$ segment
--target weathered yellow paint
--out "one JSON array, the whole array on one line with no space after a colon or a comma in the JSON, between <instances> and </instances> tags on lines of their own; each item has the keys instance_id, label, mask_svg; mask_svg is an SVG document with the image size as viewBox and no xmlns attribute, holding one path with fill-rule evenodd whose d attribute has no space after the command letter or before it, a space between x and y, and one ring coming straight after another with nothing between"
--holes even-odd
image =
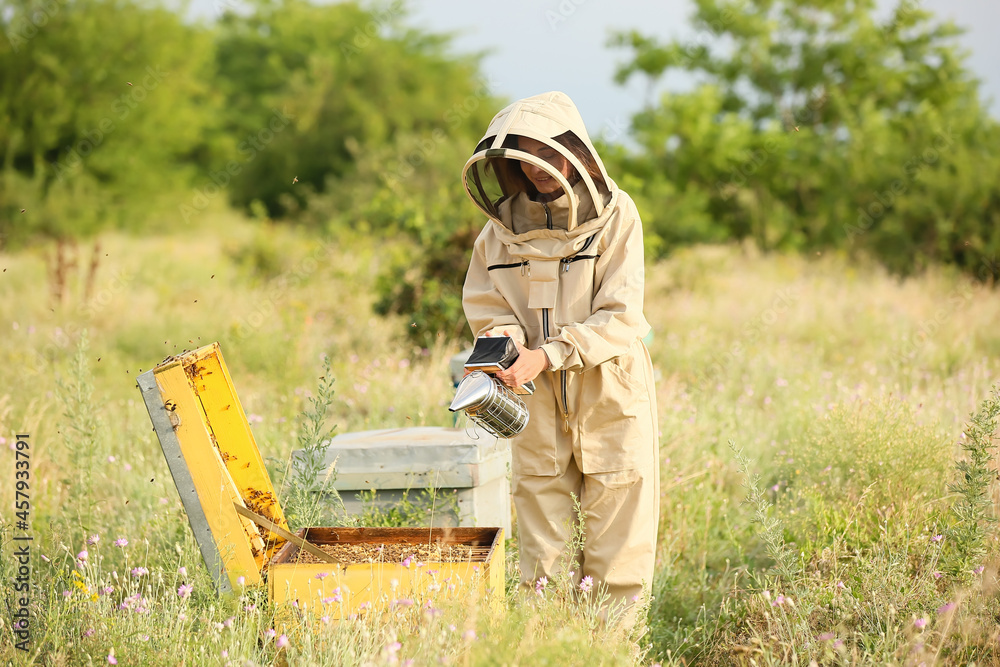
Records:
<instances>
[{"instance_id":1,"label":"weathered yellow paint","mask_svg":"<svg viewBox=\"0 0 1000 667\"><path fill-rule=\"evenodd\" d=\"M205 419L214 437L214 444L245 506L252 511L269 519L287 531L288 526L235 388L217 342L179 357L201 404ZM276 550L285 543L283 539L269 535L274 541L269 543L267 548L256 554L258 569L263 568ZM253 523L244 518L254 535L258 535Z\"/></svg>"},{"instance_id":2,"label":"weathered yellow paint","mask_svg":"<svg viewBox=\"0 0 1000 667\"><path fill-rule=\"evenodd\" d=\"M233 508L233 499L239 496L225 468L220 466L218 456L214 449L211 430L205 420L201 406L181 362L174 359L154 369L154 376L165 405L173 412L172 420L185 463L190 473L211 532L229 577L234 584L238 576L244 576L247 584L253 585L261 582L260 568L253 554L243 520Z\"/></svg>"}]
</instances>

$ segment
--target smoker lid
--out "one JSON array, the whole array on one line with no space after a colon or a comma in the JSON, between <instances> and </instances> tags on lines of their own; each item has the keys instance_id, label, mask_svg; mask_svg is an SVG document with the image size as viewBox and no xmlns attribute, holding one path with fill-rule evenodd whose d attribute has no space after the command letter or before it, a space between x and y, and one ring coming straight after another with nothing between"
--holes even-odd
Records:
<instances>
[{"instance_id":1,"label":"smoker lid","mask_svg":"<svg viewBox=\"0 0 1000 667\"><path fill-rule=\"evenodd\" d=\"M242 575L247 586L261 583L266 565L284 542L236 512L235 501L287 530L288 526L217 342L201 348L168 358L138 378L138 384L172 476L206 564L220 590L228 593Z\"/></svg>"}]
</instances>

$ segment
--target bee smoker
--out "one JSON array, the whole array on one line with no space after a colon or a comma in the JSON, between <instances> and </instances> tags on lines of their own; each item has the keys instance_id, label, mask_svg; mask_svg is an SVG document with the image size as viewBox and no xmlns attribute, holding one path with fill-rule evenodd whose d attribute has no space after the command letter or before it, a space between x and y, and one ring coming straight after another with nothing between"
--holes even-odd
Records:
<instances>
[{"instance_id":1,"label":"bee smoker","mask_svg":"<svg viewBox=\"0 0 1000 667\"><path fill-rule=\"evenodd\" d=\"M464 368L470 371L458 385L455 396L448 409L454 412L463 409L470 420L499 438L510 438L521 432L527 424L529 416L527 408L520 397L491 374L512 365L517 357L517 350L513 340L506 337L479 337ZM523 394L530 394L535 389L532 382L516 389Z\"/></svg>"}]
</instances>

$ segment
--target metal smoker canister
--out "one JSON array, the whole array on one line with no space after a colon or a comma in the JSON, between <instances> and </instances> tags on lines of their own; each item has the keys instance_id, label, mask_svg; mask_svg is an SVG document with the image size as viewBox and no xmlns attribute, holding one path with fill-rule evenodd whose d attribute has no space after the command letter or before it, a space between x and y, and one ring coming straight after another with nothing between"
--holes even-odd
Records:
<instances>
[{"instance_id":1,"label":"metal smoker canister","mask_svg":"<svg viewBox=\"0 0 1000 667\"><path fill-rule=\"evenodd\" d=\"M449 408L452 411L464 410L471 420L496 436L502 438L510 438L521 432L528 422L529 414L524 402L508 388L495 378L482 371L473 371L463 378L457 388L455 396Z\"/></svg>"}]
</instances>

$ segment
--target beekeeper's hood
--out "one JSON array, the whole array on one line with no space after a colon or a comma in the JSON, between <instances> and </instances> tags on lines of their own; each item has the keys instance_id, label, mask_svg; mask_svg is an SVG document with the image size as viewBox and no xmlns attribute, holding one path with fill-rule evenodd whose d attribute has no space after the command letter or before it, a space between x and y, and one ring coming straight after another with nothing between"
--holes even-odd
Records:
<instances>
[{"instance_id":1,"label":"beekeeper's hood","mask_svg":"<svg viewBox=\"0 0 1000 667\"><path fill-rule=\"evenodd\" d=\"M510 203L522 191L532 201L542 201L546 199L525 173L523 163L540 168L558 183L562 191L554 190L559 195L569 195L559 208L564 214L558 226L571 232L588 220L601 217L615 189L588 135L578 110L568 96L560 92L550 92L520 100L501 110L493 119L463 171L463 180L467 191L476 205L494 221L511 230ZM540 151L538 145L523 138L544 144Z\"/></svg>"}]
</instances>

